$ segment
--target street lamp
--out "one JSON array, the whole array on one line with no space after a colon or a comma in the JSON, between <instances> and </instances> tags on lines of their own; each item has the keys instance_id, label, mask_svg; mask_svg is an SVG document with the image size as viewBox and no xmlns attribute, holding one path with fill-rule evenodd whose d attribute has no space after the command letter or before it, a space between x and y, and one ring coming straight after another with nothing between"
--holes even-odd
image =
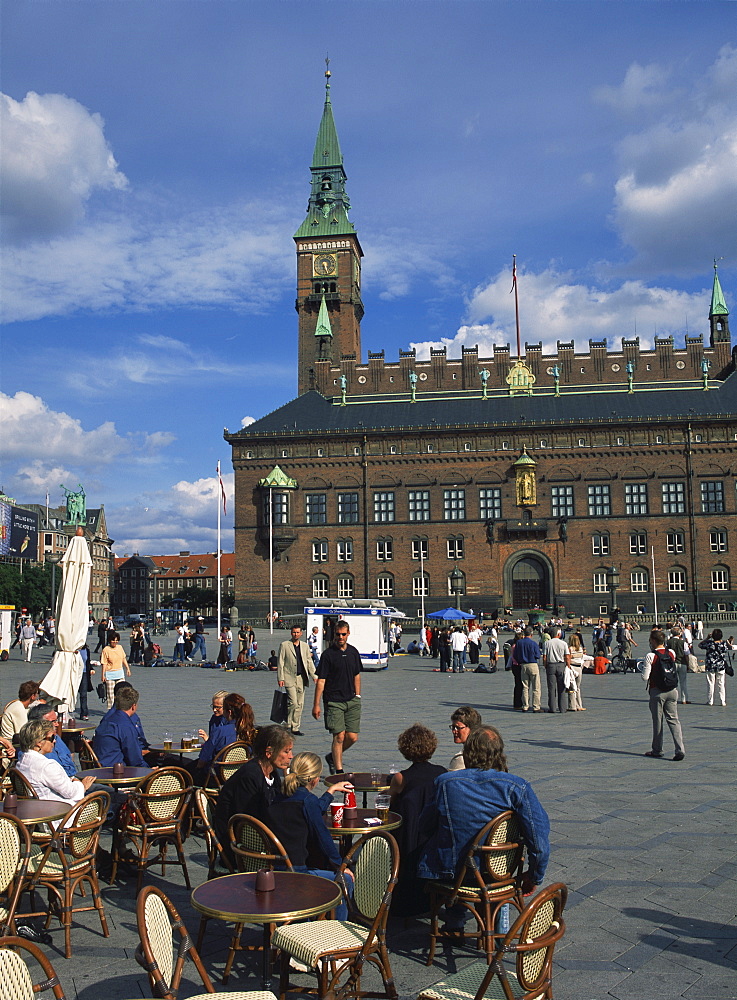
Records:
<instances>
[{"instance_id":1,"label":"street lamp","mask_svg":"<svg viewBox=\"0 0 737 1000\"><path fill-rule=\"evenodd\" d=\"M460 610L460 599L463 592L464 578L462 571L455 565L453 570L450 575L450 579L451 591L455 599L455 605L458 610Z\"/></svg>"},{"instance_id":2,"label":"street lamp","mask_svg":"<svg viewBox=\"0 0 737 1000\"><path fill-rule=\"evenodd\" d=\"M149 573L149 577L152 579L153 585L152 616L153 620L152 626L155 630L157 624L156 619L157 597L157 578L164 570L160 567L154 566Z\"/></svg>"},{"instance_id":3,"label":"street lamp","mask_svg":"<svg viewBox=\"0 0 737 1000\"><path fill-rule=\"evenodd\" d=\"M620 582L620 575L618 569L613 565L607 572L607 581L611 597L611 610L610 619L613 624L618 619L618 615L616 603L616 592Z\"/></svg>"},{"instance_id":4,"label":"street lamp","mask_svg":"<svg viewBox=\"0 0 737 1000\"><path fill-rule=\"evenodd\" d=\"M46 555L46 561L50 562L52 566L51 604L51 614L55 616L56 588L56 566L60 561L62 557L59 553L54 553Z\"/></svg>"}]
</instances>

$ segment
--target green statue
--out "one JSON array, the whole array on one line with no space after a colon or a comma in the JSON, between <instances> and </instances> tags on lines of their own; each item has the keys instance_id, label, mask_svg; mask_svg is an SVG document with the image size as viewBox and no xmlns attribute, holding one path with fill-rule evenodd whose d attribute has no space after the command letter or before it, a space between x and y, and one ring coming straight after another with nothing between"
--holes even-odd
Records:
<instances>
[{"instance_id":1,"label":"green statue","mask_svg":"<svg viewBox=\"0 0 737 1000\"><path fill-rule=\"evenodd\" d=\"M67 512L67 524L72 525L86 525L86 495L82 485L78 484L78 491L71 491L62 485L60 487L65 493Z\"/></svg>"}]
</instances>

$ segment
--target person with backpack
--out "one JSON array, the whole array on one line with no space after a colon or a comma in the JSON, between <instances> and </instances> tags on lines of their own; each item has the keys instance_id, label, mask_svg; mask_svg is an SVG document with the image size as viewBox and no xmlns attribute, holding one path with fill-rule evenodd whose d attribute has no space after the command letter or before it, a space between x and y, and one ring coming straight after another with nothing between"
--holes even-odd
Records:
<instances>
[{"instance_id":1,"label":"person with backpack","mask_svg":"<svg viewBox=\"0 0 737 1000\"><path fill-rule=\"evenodd\" d=\"M663 758L663 716L667 721L675 747L674 761L682 761L685 757L681 727L678 715L678 676L674 652L665 647L665 632L655 628L650 635L650 651L645 658L643 677L649 692L649 701L653 727L652 748L644 755L653 758Z\"/></svg>"}]
</instances>

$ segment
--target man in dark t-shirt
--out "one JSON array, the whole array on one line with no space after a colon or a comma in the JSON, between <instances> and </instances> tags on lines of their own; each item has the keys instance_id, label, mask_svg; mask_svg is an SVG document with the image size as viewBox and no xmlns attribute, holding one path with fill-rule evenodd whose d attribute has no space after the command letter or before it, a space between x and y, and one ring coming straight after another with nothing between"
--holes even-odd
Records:
<instances>
[{"instance_id":1,"label":"man in dark t-shirt","mask_svg":"<svg viewBox=\"0 0 737 1000\"><path fill-rule=\"evenodd\" d=\"M332 644L322 654L318 665L312 716L318 720L321 714L320 699L324 700L325 726L332 736L332 749L325 757L331 773L343 773L342 752L356 743L360 729L361 705L361 672L362 666L359 651L347 642L350 630L348 622L340 619L335 626Z\"/></svg>"}]
</instances>

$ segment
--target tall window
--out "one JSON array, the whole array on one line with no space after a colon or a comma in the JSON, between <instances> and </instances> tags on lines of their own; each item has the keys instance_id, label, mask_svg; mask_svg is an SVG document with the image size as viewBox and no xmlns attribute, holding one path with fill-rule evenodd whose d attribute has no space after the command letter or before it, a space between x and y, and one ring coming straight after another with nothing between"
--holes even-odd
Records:
<instances>
[{"instance_id":1,"label":"tall window","mask_svg":"<svg viewBox=\"0 0 737 1000\"><path fill-rule=\"evenodd\" d=\"M393 559L393 543L392 539L378 539L376 545L376 556L378 561L389 561Z\"/></svg>"},{"instance_id":2,"label":"tall window","mask_svg":"<svg viewBox=\"0 0 737 1000\"><path fill-rule=\"evenodd\" d=\"M481 488L479 491L479 516L482 521L489 520L500 520L502 515L501 488L495 487L490 488Z\"/></svg>"},{"instance_id":3,"label":"tall window","mask_svg":"<svg viewBox=\"0 0 737 1000\"><path fill-rule=\"evenodd\" d=\"M358 493L349 492L351 493L338 493L338 519L339 523L358 523L359 518L358 497Z\"/></svg>"},{"instance_id":4,"label":"tall window","mask_svg":"<svg viewBox=\"0 0 737 1000\"><path fill-rule=\"evenodd\" d=\"M338 598L353 598L354 594L354 582L352 577L348 576L339 576L337 583L337 594Z\"/></svg>"},{"instance_id":5,"label":"tall window","mask_svg":"<svg viewBox=\"0 0 737 1000\"><path fill-rule=\"evenodd\" d=\"M447 539L447 558L453 560L464 559L464 541L463 537L453 538Z\"/></svg>"},{"instance_id":6,"label":"tall window","mask_svg":"<svg viewBox=\"0 0 737 1000\"><path fill-rule=\"evenodd\" d=\"M553 486L551 489L551 500L552 506L551 513L553 518L568 517L574 516L574 495L572 486Z\"/></svg>"},{"instance_id":7,"label":"tall window","mask_svg":"<svg viewBox=\"0 0 737 1000\"><path fill-rule=\"evenodd\" d=\"M716 567L711 572L711 587L712 591L724 591L729 590L729 570L725 567Z\"/></svg>"},{"instance_id":8,"label":"tall window","mask_svg":"<svg viewBox=\"0 0 737 1000\"><path fill-rule=\"evenodd\" d=\"M327 520L327 516L326 512L327 508L326 493L309 493L305 495L306 524L325 524Z\"/></svg>"},{"instance_id":9,"label":"tall window","mask_svg":"<svg viewBox=\"0 0 737 1000\"><path fill-rule=\"evenodd\" d=\"M611 503L610 488L609 484L604 484L600 485L588 485L588 513L590 517L597 516L607 516L611 515Z\"/></svg>"},{"instance_id":10,"label":"tall window","mask_svg":"<svg viewBox=\"0 0 737 1000\"><path fill-rule=\"evenodd\" d=\"M412 591L413 597L429 597L429 578L427 574L420 575L418 574L414 574L412 582Z\"/></svg>"},{"instance_id":11,"label":"tall window","mask_svg":"<svg viewBox=\"0 0 737 1000\"><path fill-rule=\"evenodd\" d=\"M671 554L680 554L684 552L685 546L685 537L683 531L670 531L672 532L667 532L666 541L667 552Z\"/></svg>"},{"instance_id":12,"label":"tall window","mask_svg":"<svg viewBox=\"0 0 737 1000\"><path fill-rule=\"evenodd\" d=\"M409 521L430 521L430 495L429 491L423 490L409 490L408 497Z\"/></svg>"},{"instance_id":13,"label":"tall window","mask_svg":"<svg viewBox=\"0 0 737 1000\"><path fill-rule=\"evenodd\" d=\"M702 512L707 513L720 513L724 512L724 493L723 482L719 481L708 481L701 483L701 500Z\"/></svg>"},{"instance_id":14,"label":"tall window","mask_svg":"<svg viewBox=\"0 0 737 1000\"><path fill-rule=\"evenodd\" d=\"M647 515L648 511L647 490L647 485L641 483L625 484L625 512L629 515Z\"/></svg>"},{"instance_id":15,"label":"tall window","mask_svg":"<svg viewBox=\"0 0 737 1000\"><path fill-rule=\"evenodd\" d=\"M428 560L428 539L413 539L411 542L411 556L413 560Z\"/></svg>"},{"instance_id":16,"label":"tall window","mask_svg":"<svg viewBox=\"0 0 737 1000\"><path fill-rule=\"evenodd\" d=\"M668 571L668 590L671 592L686 592L686 575L685 570L679 568L675 568Z\"/></svg>"},{"instance_id":17,"label":"tall window","mask_svg":"<svg viewBox=\"0 0 737 1000\"><path fill-rule=\"evenodd\" d=\"M328 559L328 543L326 539L312 541L312 562L326 562Z\"/></svg>"},{"instance_id":18,"label":"tall window","mask_svg":"<svg viewBox=\"0 0 737 1000\"><path fill-rule=\"evenodd\" d=\"M663 514L681 514L685 513L685 484L680 482L662 484L662 508Z\"/></svg>"},{"instance_id":19,"label":"tall window","mask_svg":"<svg viewBox=\"0 0 737 1000\"><path fill-rule=\"evenodd\" d=\"M313 598L322 599L328 598L329 594L329 581L327 576L320 575L313 577L312 585L312 594Z\"/></svg>"},{"instance_id":20,"label":"tall window","mask_svg":"<svg viewBox=\"0 0 737 1000\"><path fill-rule=\"evenodd\" d=\"M632 593L647 592L649 589L649 576L648 571L642 568L639 568L632 571L630 575L630 588Z\"/></svg>"},{"instance_id":21,"label":"tall window","mask_svg":"<svg viewBox=\"0 0 737 1000\"><path fill-rule=\"evenodd\" d=\"M264 520L267 525L269 523L270 509L273 510L273 524L287 524L289 519L289 511L288 504L289 498L287 493L279 493L268 490L264 494ZM271 492L271 502L269 495Z\"/></svg>"},{"instance_id":22,"label":"tall window","mask_svg":"<svg viewBox=\"0 0 737 1000\"><path fill-rule=\"evenodd\" d=\"M337 542L337 562L346 562L353 561L354 556L352 539L339 539Z\"/></svg>"},{"instance_id":23,"label":"tall window","mask_svg":"<svg viewBox=\"0 0 737 1000\"><path fill-rule=\"evenodd\" d=\"M374 522L393 522L395 519L395 496L394 492L379 492L374 494Z\"/></svg>"},{"instance_id":24,"label":"tall window","mask_svg":"<svg viewBox=\"0 0 737 1000\"><path fill-rule=\"evenodd\" d=\"M390 575L380 575L377 580L377 598L390 598L394 596L394 578Z\"/></svg>"},{"instance_id":25,"label":"tall window","mask_svg":"<svg viewBox=\"0 0 737 1000\"><path fill-rule=\"evenodd\" d=\"M727 532L723 530L712 530L710 533L710 552L727 552Z\"/></svg>"},{"instance_id":26,"label":"tall window","mask_svg":"<svg viewBox=\"0 0 737 1000\"><path fill-rule=\"evenodd\" d=\"M607 533L595 533L592 537L592 554L598 556L607 556L611 554L610 537Z\"/></svg>"},{"instance_id":27,"label":"tall window","mask_svg":"<svg viewBox=\"0 0 737 1000\"><path fill-rule=\"evenodd\" d=\"M593 574L593 589L594 593L608 593L607 572L605 571L598 571Z\"/></svg>"},{"instance_id":28,"label":"tall window","mask_svg":"<svg viewBox=\"0 0 737 1000\"><path fill-rule=\"evenodd\" d=\"M646 532L632 532L629 537L630 554L646 554L647 550L647 536Z\"/></svg>"},{"instance_id":29,"label":"tall window","mask_svg":"<svg viewBox=\"0 0 737 1000\"><path fill-rule=\"evenodd\" d=\"M443 512L444 520L449 521L454 521L465 520L465 489L450 489L443 492Z\"/></svg>"}]
</instances>

